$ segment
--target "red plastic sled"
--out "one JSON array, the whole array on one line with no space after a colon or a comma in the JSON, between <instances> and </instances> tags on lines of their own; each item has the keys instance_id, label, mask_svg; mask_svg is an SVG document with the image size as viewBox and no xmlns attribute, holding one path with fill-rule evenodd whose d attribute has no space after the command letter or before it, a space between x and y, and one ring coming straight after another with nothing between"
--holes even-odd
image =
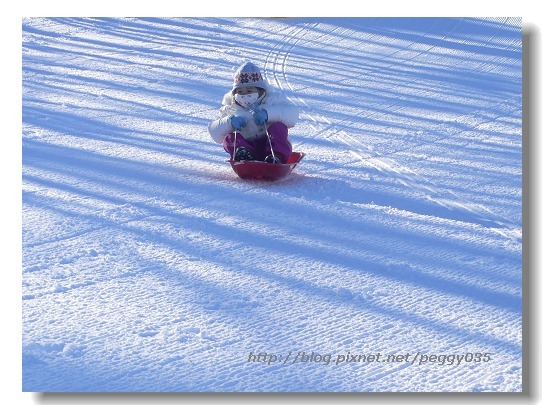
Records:
<instances>
[{"instance_id":1,"label":"red plastic sled","mask_svg":"<svg viewBox=\"0 0 542 405\"><path fill-rule=\"evenodd\" d=\"M274 181L279 180L289 175L296 166L303 158L305 154L301 152L293 152L287 162L283 164L275 164L258 161L241 161L229 160L230 164L237 175L242 179Z\"/></svg>"}]
</instances>

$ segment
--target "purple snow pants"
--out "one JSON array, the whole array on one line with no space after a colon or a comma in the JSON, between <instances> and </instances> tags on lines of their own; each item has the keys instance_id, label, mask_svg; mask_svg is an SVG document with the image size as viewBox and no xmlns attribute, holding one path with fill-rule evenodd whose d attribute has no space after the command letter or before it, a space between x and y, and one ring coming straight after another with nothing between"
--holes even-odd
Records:
<instances>
[{"instance_id":1,"label":"purple snow pants","mask_svg":"<svg viewBox=\"0 0 542 405\"><path fill-rule=\"evenodd\" d=\"M250 140L246 140L240 133L237 133L236 140L234 133L230 133L225 137L223 144L224 148L230 155L233 159L234 151L234 139L236 143L236 148L243 146L250 150L254 153L256 160L263 161L267 156L271 154L271 150L267 136L262 137ZM285 164L292 153L292 147L288 139L288 129L284 123L280 122L272 123L268 128L268 132L270 136L275 155Z\"/></svg>"}]
</instances>

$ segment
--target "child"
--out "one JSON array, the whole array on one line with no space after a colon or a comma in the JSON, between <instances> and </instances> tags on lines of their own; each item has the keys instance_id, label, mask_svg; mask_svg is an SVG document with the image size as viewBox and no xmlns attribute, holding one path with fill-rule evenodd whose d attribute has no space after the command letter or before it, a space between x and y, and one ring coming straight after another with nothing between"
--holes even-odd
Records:
<instances>
[{"instance_id":1,"label":"child","mask_svg":"<svg viewBox=\"0 0 542 405\"><path fill-rule=\"evenodd\" d=\"M270 163L286 163L292 152L292 147L288 139L288 128L295 126L299 115L297 107L273 91L256 66L250 62L246 62L238 68L234 76L233 89L224 95L218 118L209 124L209 133L217 143L222 143L225 149L234 160L258 160Z\"/></svg>"}]
</instances>

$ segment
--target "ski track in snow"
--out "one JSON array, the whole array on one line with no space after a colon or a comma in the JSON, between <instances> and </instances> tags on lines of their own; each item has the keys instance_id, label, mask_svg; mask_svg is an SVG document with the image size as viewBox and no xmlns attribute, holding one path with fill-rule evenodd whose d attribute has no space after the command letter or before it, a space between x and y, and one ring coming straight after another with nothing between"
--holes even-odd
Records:
<instances>
[{"instance_id":1,"label":"ski track in snow","mask_svg":"<svg viewBox=\"0 0 542 405\"><path fill-rule=\"evenodd\" d=\"M23 22L23 390L36 391L522 391L521 126L521 20L503 19L127 19L31 18ZM301 122L290 132L294 148L308 154L290 177L278 183L245 182L234 176L221 147L210 140L206 125L214 118L237 65L250 59L262 68L270 82L301 109ZM388 354L462 355L489 352L490 362L463 361L460 365L411 362L295 362L302 355ZM283 363L249 361L249 353L275 354Z\"/></svg>"}]
</instances>

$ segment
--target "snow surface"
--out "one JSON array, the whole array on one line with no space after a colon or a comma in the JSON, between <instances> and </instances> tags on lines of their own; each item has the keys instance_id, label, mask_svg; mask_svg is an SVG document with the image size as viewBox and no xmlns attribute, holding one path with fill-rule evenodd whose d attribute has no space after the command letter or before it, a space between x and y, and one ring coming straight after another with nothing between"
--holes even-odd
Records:
<instances>
[{"instance_id":1,"label":"snow surface","mask_svg":"<svg viewBox=\"0 0 542 405\"><path fill-rule=\"evenodd\" d=\"M522 391L522 174L521 19L428 18L424 19L224 18L198 19L133 19L33 18L23 20L23 391ZM273 85L301 108L301 121L290 133L294 148L308 155L289 178L277 183L246 182L234 176L223 150L207 135L207 123L214 118L236 68L247 59L259 65ZM382 361L391 353L409 361ZM351 354L355 361L337 361Z\"/></svg>"}]
</instances>

